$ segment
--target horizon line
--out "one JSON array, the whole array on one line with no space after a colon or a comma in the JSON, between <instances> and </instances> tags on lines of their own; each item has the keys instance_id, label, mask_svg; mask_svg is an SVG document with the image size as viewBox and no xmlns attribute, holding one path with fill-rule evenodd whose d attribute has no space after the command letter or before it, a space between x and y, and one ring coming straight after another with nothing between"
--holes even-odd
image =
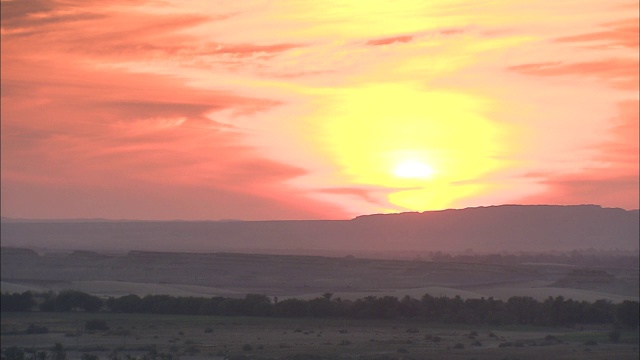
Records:
<instances>
[{"instance_id":1,"label":"horizon line","mask_svg":"<svg viewBox=\"0 0 640 360\"><path fill-rule=\"evenodd\" d=\"M357 219L362 217L386 215L416 214L433 213L437 212L487 208L516 206L527 207L595 207L603 209L619 209L625 211L640 211L640 208L628 209L617 207L607 207L597 204L590 203L580 204L521 204L505 203L507 204L471 206L462 208L450 208L434 210L416 211L409 211L382 213L361 214L352 218L342 219L270 219L250 220L229 218L215 219L139 219L94 217L90 218L26 218L20 217L0 216L0 222L5 223L36 222L139 222L248 222L291 221L348 221Z\"/></svg>"}]
</instances>

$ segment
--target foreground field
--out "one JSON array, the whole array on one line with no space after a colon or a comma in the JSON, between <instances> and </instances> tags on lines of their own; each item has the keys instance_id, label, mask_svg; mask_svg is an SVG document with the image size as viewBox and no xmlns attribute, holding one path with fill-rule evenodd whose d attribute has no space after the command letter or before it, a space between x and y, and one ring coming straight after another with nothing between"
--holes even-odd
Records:
<instances>
[{"instance_id":1,"label":"foreground field","mask_svg":"<svg viewBox=\"0 0 640 360\"><path fill-rule=\"evenodd\" d=\"M127 355L140 356L150 352L164 353L184 359L221 359L225 358L284 359L344 359L348 358L365 359L553 359L638 359L638 332L623 331L619 344L609 343L609 327L561 328L456 326L404 321L321 319L287 319L235 317L173 316L152 315L67 313L2 313L0 341L3 348L14 346L39 350L49 350L58 342L65 347L70 359L78 359L84 354L94 354L106 358L115 354L123 358ZM107 323L109 330L85 331L85 321L99 318ZM24 331L32 324L49 329L47 333L26 335Z\"/></svg>"}]
</instances>

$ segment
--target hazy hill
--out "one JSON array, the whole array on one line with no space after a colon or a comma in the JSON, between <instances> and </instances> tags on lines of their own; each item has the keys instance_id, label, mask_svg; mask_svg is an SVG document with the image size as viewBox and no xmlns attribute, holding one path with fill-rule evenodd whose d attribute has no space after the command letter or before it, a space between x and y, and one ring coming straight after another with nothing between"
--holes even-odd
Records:
<instances>
[{"instance_id":1,"label":"hazy hill","mask_svg":"<svg viewBox=\"0 0 640 360\"><path fill-rule=\"evenodd\" d=\"M631 250L637 252L640 229L639 211L608 208L592 205L568 206L533 206L506 205L498 206L412 213L361 216L351 220L319 221L234 221L214 222L166 221L162 222L61 220L55 221L3 221L1 229L2 245L54 249L75 249L120 251L135 250L207 252L225 250L282 252L287 253L322 251L337 253L379 253L399 251L461 251L472 249L477 252L522 251L562 251L587 248Z\"/></svg>"}]
</instances>

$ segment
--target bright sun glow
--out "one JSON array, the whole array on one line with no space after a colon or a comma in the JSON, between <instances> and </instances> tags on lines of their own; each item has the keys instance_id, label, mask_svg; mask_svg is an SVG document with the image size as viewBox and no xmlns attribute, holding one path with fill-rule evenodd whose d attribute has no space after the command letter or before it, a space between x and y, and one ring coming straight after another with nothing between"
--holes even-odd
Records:
<instances>
[{"instance_id":1,"label":"bright sun glow","mask_svg":"<svg viewBox=\"0 0 640 360\"><path fill-rule=\"evenodd\" d=\"M435 173L432 167L420 161L416 160L406 160L397 165L393 171L394 175L402 178L406 178L425 179L430 177Z\"/></svg>"},{"instance_id":2,"label":"bright sun glow","mask_svg":"<svg viewBox=\"0 0 640 360\"><path fill-rule=\"evenodd\" d=\"M316 113L323 128L312 133L322 135L322 146L340 168L341 174L350 183L398 190L389 193L388 201L399 208L415 211L423 211L451 207L460 199L481 193L485 188L485 184L467 182L502 167L505 163L496 155L501 152L501 142L496 140L502 134L502 128L485 118L486 102L482 99L469 94L439 91L428 91L408 83L388 85L382 84L332 90L324 112Z\"/></svg>"}]
</instances>

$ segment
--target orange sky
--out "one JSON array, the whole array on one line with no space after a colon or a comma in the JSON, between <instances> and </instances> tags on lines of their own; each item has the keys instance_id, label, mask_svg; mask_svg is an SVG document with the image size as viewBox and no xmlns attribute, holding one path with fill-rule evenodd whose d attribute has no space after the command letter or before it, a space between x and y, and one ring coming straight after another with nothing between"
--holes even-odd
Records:
<instances>
[{"instance_id":1,"label":"orange sky","mask_svg":"<svg viewBox=\"0 0 640 360\"><path fill-rule=\"evenodd\" d=\"M570 1L519 0L482 2L447 0L356 1L350 0L310 1L74 1L2 1L1 212L6 217L51 218L206 219L340 219L368 213L416 211L504 204L597 204L609 207L638 208L638 2L592 0Z\"/></svg>"}]
</instances>

